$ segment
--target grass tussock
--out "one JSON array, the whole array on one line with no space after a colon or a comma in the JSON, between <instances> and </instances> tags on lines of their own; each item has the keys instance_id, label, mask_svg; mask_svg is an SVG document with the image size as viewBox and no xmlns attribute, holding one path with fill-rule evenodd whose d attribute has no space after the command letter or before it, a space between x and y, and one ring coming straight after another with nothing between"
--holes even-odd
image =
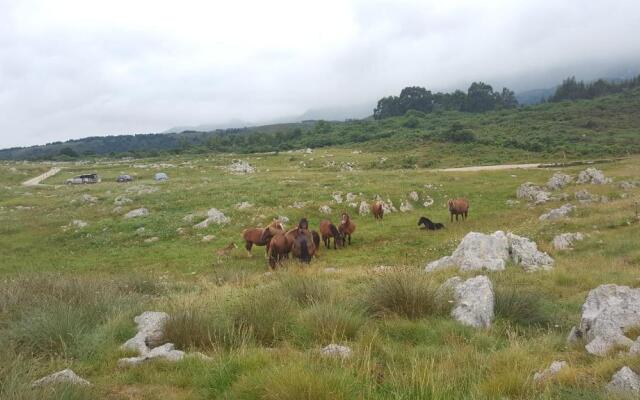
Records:
<instances>
[{"instance_id":1,"label":"grass tussock","mask_svg":"<svg viewBox=\"0 0 640 400\"><path fill-rule=\"evenodd\" d=\"M284 293L290 297L293 300L302 305L307 305L325 301L330 297L330 288L326 281L320 278L298 274L292 274L280 279L280 285Z\"/></svg>"},{"instance_id":2,"label":"grass tussock","mask_svg":"<svg viewBox=\"0 0 640 400\"><path fill-rule=\"evenodd\" d=\"M358 311L349 309L341 305L333 303L319 303L313 305L304 311L300 317L300 324L309 332L316 342L323 344L333 343L348 340L354 340L365 321L364 315Z\"/></svg>"},{"instance_id":3,"label":"grass tussock","mask_svg":"<svg viewBox=\"0 0 640 400\"><path fill-rule=\"evenodd\" d=\"M551 321L551 315L545 308L540 296L541 294L515 287L503 288L499 287L495 289L495 302L494 311L496 316L504 319L521 326L547 326Z\"/></svg>"},{"instance_id":4,"label":"grass tussock","mask_svg":"<svg viewBox=\"0 0 640 400\"><path fill-rule=\"evenodd\" d=\"M378 315L392 314L412 319L416 319L421 317L446 314L450 307L443 297L438 295L437 290L438 286L430 276L419 271L407 269L398 269L375 277L366 293L364 301L366 307L371 314Z\"/></svg>"}]
</instances>

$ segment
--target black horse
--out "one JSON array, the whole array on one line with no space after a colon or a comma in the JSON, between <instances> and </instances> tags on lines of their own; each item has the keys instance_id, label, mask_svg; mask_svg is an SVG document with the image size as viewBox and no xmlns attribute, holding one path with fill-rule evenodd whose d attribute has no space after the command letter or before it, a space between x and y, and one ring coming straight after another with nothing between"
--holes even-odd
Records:
<instances>
[{"instance_id":1,"label":"black horse","mask_svg":"<svg viewBox=\"0 0 640 400\"><path fill-rule=\"evenodd\" d=\"M425 225L423 229L434 230L438 230L444 228L444 225L441 223L435 223L433 222L429 219L425 217L421 217L418 222L418 226L423 225Z\"/></svg>"}]
</instances>

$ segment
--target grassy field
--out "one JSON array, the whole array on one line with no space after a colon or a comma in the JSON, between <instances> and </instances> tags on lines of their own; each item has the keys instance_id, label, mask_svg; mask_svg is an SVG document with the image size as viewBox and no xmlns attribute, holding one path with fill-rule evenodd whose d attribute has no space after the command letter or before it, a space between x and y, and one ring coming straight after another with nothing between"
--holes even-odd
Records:
<instances>
[{"instance_id":1,"label":"grassy field","mask_svg":"<svg viewBox=\"0 0 640 400\"><path fill-rule=\"evenodd\" d=\"M507 205L522 182L545 183L555 170L543 169L478 172L442 172L420 168L404 168L393 161L411 155L421 160L436 156L439 149L418 147L405 151L364 148L325 148L309 154L297 152L241 156L257 168L256 174L236 175L224 169L238 155L207 155L62 165L63 171L36 187L22 187L19 183L51 168L47 163L3 163L0 167L0 399L160 399L530 399L609 399L602 388L623 364L640 371L639 358L616 355L601 358L588 355L581 346L566 346L566 334L580 320L580 308L589 290L605 282L640 287L640 224L634 222L635 205L640 199L640 189L621 190L615 182L639 179L640 157L598 165L615 183L608 185L569 185L564 191L578 207L572 218L552 223L537 221L540 214L565 203L557 200L540 206ZM467 232L511 231L534 240L557 261L552 272L526 273L512 264L502 273L487 273L496 289L497 316L490 331L476 330L457 323L448 314L449 304L435 297L435 287L458 272L423 273L425 264L451 252ZM262 246L247 257L240 235L244 228L266 225L276 215L290 218L288 226L305 216L315 228L323 217L318 208L328 204L337 223L341 211L349 211L358 227L349 248L321 251L308 267L292 261L269 274ZM117 368L117 360L127 354L118 347L136 332L132 317L146 310L166 311L172 316L167 333L178 349L203 352L213 360L190 357L177 363L152 362L136 368ZM421 194L414 211L390 213L380 222L332 199L333 193L353 193L370 203L377 194L399 206L412 190ZM88 389L65 387L31 390L30 381L68 367L94 384ZM468 221L449 224L446 199L465 196L472 202ZM579 231L590 235L572 251L555 252L549 244L556 234ZM535 385L531 376L557 359L567 360L571 366L545 385ZM318 350L330 343L348 344L355 353L349 360L322 359ZM232 222L201 229L192 228L212 206L225 213ZM67 187L65 179L83 172L99 172L102 184ZM572 194L582 188L609 197L610 203L578 204ZM445 231L425 232L415 225L422 214L446 225ZM139 207L149 208L149 216L125 220L124 213ZM227 256L218 256L215 251L234 241L239 247ZM135 176L135 183L118 184L114 178L123 172ZM171 179L155 183L153 173L164 170ZM120 195L132 200L118 208L114 202ZM76 218L89 224L81 229L69 225ZM449 165L466 164L463 153ZM254 206L244 210L235 206L245 200ZM426 209L421 203L429 196L435 203ZM574 175L585 167L563 168ZM392 266L387 272L376 271L377 266ZM296 202L306 202L302 209L290 207ZM202 241L204 235L216 236L212 241ZM196 213L192 223L184 218Z\"/></svg>"}]
</instances>

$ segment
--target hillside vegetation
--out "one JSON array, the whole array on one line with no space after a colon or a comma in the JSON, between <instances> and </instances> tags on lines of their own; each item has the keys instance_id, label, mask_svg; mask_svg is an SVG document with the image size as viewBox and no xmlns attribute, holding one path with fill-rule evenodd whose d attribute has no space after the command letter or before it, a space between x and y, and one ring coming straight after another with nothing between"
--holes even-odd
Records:
<instances>
[{"instance_id":1,"label":"hillside vegetation","mask_svg":"<svg viewBox=\"0 0 640 400\"><path fill-rule=\"evenodd\" d=\"M51 168L52 162L3 162L0 170L0 399L609 399L604 386L623 365L640 372L640 358L615 351L603 357L590 356L580 344L568 345L565 340L570 328L580 322L581 308L589 291L606 282L638 287L640 224L634 221L640 188L619 187L620 180L638 181L639 157L598 165L614 182L606 185L572 184L554 194L568 198L534 206L515 198L516 189L526 180L543 185L556 170L541 169L476 172L444 172L400 163L416 153L447 165L467 164L474 155L525 161L534 152L507 146L505 155L497 155L493 145L415 141L426 132L445 135L438 121L463 124L451 132L473 131L474 140L505 135L492 129L497 124L519 131L517 121L540 127L535 134L557 140L550 132L589 132L589 139L577 143L586 154L606 143L614 155L623 144L638 145L632 133L638 96L622 94L589 102L546 104L529 111L518 110L475 116L453 114L411 115L375 123L382 130L400 130L402 134L356 145L276 154L235 154L181 155L142 159L55 163L64 170L36 187L22 187L20 183ZM435 293L438 286L453 275L469 278L477 274L450 269L428 274L423 271L426 263L450 254L469 231L491 233L498 229L529 237L556 260L553 270L528 273L510 262L503 272L479 272L490 278L496 293L496 317L490 329L475 329L457 322L450 316L451 304ZM309 266L291 260L272 273L268 269L263 247L253 248L253 257L247 257L240 235L244 228L267 225L274 216L289 217L288 227L304 216L316 230L321 218L338 222L340 212L348 211L357 225L351 246L337 250L322 249ZM166 311L171 317L165 334L178 349L207 356L190 356L178 362L155 360L136 367L119 367L118 359L133 355L119 346L136 333L133 318L145 310ZM371 202L378 195L399 207L401 201L412 203L413 211L388 213L381 222L360 214L349 202L337 203L334 194L355 194L354 203ZM68 367L92 383L91 387L60 386L31 389L31 381ZM465 222L449 223L446 199L465 196L471 203L469 218ZM550 244L555 235L566 232L581 232L589 235L569 251L556 251ZM568 201L578 207L570 218L541 223L539 215ZM538 385L532 374L548 367L552 360L566 360L569 366L555 377ZM101 174L101 184L78 186L62 185L67 178L89 171ZM347 359L321 357L320 349L331 343L349 346L354 353ZM231 219L229 223L194 228L214 206ZM239 156L258 170L252 174L233 174L226 167ZM422 214L446 226L436 232L421 230L415 225ZM573 196L580 189L610 199L606 202L579 203ZM148 216L127 219L123 215L142 206L149 210ZM114 178L125 172L135 177L134 183L118 184ZM239 246L226 255L217 254L232 241ZM162 170L170 180L156 183L152 176ZM561 168L563 172L574 176L585 167ZM331 215L320 214L320 206L330 206ZM415 119L419 127L398 128ZM409 200L412 190L419 194L419 201ZM338 125L339 129L369 122ZM594 128L579 126L593 120ZM332 129L327 135L340 139Z\"/></svg>"},{"instance_id":2,"label":"hillside vegetation","mask_svg":"<svg viewBox=\"0 0 640 400\"><path fill-rule=\"evenodd\" d=\"M372 151L385 151L389 149L406 149L411 150L437 148L439 154L482 153L480 157L461 157L461 163L493 163L523 159L568 159L584 157L605 157L640 153L640 88L630 88L621 88L619 93L587 100L567 101L477 113L435 110L428 113L411 110L404 115L377 120L360 120L341 122L316 121L210 132L187 132L176 134L95 137L34 147L0 150L0 159L52 159L67 160L100 156L165 156L170 154L241 153L284 151L309 147L316 148L331 146L366 148ZM406 166L421 165L441 165L439 159L425 161L415 154L403 162Z\"/></svg>"}]
</instances>

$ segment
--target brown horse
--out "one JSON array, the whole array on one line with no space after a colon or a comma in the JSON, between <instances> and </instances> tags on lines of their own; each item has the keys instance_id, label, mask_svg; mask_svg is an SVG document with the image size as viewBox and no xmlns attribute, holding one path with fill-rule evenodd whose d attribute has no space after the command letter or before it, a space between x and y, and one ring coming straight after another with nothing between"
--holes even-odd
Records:
<instances>
[{"instance_id":1,"label":"brown horse","mask_svg":"<svg viewBox=\"0 0 640 400\"><path fill-rule=\"evenodd\" d=\"M290 251L290 246L284 233L276 233L270 240L268 251L269 266L273 269L275 269L276 265L281 263L284 258L287 258Z\"/></svg>"},{"instance_id":2,"label":"brown horse","mask_svg":"<svg viewBox=\"0 0 640 400\"><path fill-rule=\"evenodd\" d=\"M351 245L351 237L352 233L356 230L356 226L354 222L351 221L349 215L346 213L342 213L341 219L341 223L339 227L339 232L343 235L343 240L348 237L348 244Z\"/></svg>"},{"instance_id":3,"label":"brown horse","mask_svg":"<svg viewBox=\"0 0 640 400\"><path fill-rule=\"evenodd\" d=\"M267 245L267 253L268 251L268 244L270 240L276 233L284 231L283 227L279 220L273 219L272 223L265 228L255 228L245 229L242 234L243 238L245 242L245 247L249 256L252 257L251 250L253 245L259 246L263 246Z\"/></svg>"},{"instance_id":4,"label":"brown horse","mask_svg":"<svg viewBox=\"0 0 640 400\"><path fill-rule=\"evenodd\" d=\"M451 221L452 223L454 214L458 222L458 215L462 216L462 220L466 220L468 213L469 205L469 201L464 198L460 198L456 199L448 200L448 208L450 212L451 216Z\"/></svg>"},{"instance_id":5,"label":"brown horse","mask_svg":"<svg viewBox=\"0 0 640 400\"><path fill-rule=\"evenodd\" d=\"M375 219L383 219L384 212L383 205L380 201L375 201L377 202L373 203L371 207L372 213Z\"/></svg>"},{"instance_id":6,"label":"brown horse","mask_svg":"<svg viewBox=\"0 0 640 400\"><path fill-rule=\"evenodd\" d=\"M307 218L302 218L297 227L286 232L285 234L290 250L294 257L298 258L304 262L309 262L312 256L315 255L317 248L314 241L314 234L309 230Z\"/></svg>"},{"instance_id":7,"label":"brown horse","mask_svg":"<svg viewBox=\"0 0 640 400\"><path fill-rule=\"evenodd\" d=\"M319 231L326 248L329 248L331 239L332 237L334 240L334 249L344 246L344 239L343 235L339 232L338 228L329 220L321 220L319 227Z\"/></svg>"}]
</instances>

